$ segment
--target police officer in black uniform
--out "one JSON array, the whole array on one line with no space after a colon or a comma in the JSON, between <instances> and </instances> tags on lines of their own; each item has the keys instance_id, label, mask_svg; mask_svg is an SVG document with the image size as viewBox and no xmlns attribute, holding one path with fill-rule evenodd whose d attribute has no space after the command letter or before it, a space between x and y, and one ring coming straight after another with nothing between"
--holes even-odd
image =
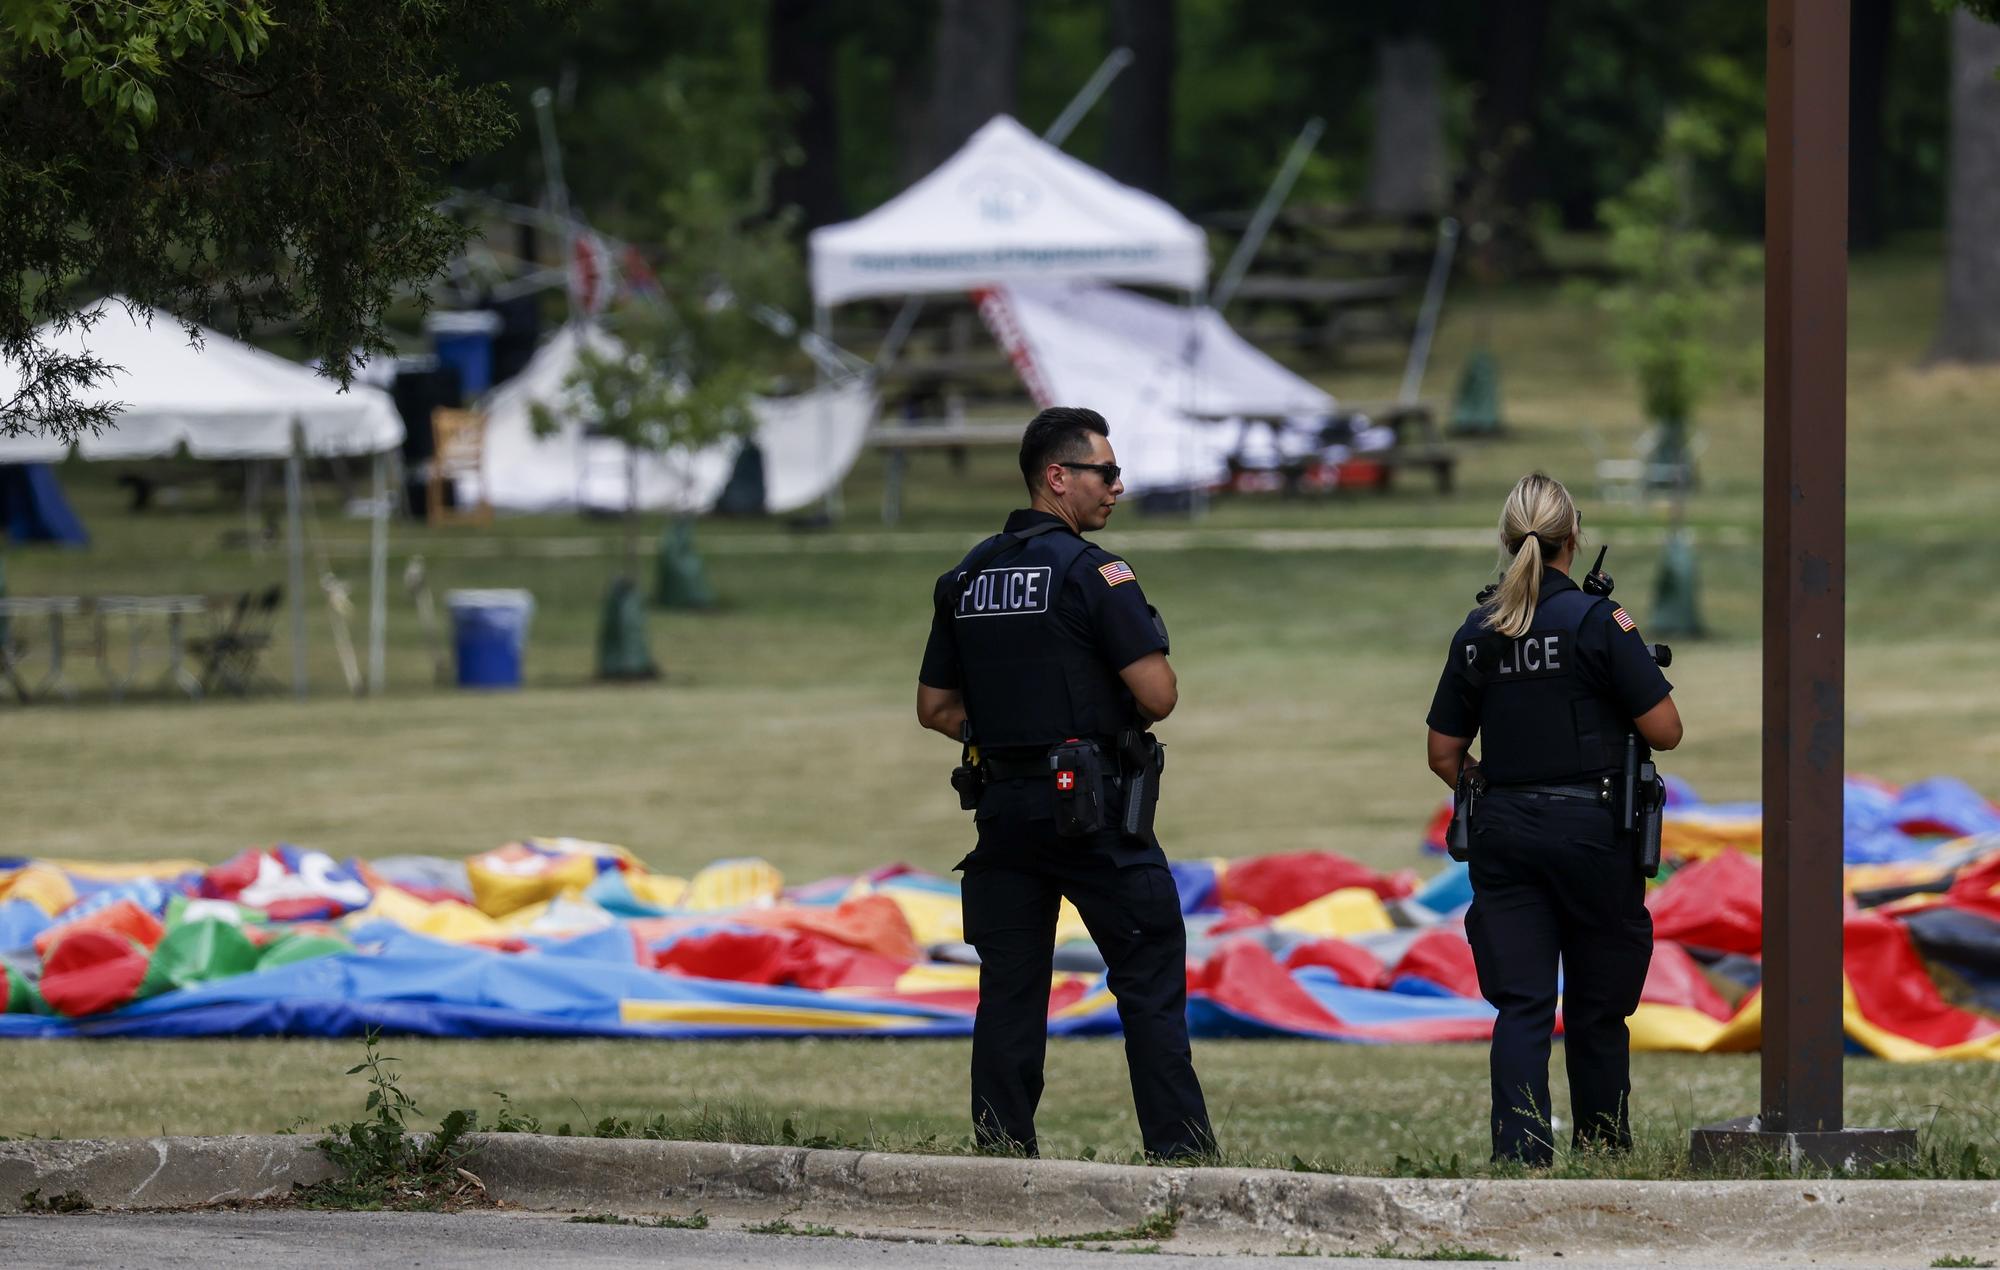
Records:
<instances>
[{"instance_id":1,"label":"police officer in black uniform","mask_svg":"<svg viewBox=\"0 0 2000 1270\"><path fill-rule=\"evenodd\" d=\"M1131 1082L1146 1153L1159 1159L1212 1153L1215 1143L1191 1057L1186 1023L1185 932L1177 888L1149 819L1162 759L1146 728L1170 714L1178 699L1165 629L1126 562L1079 536L1104 526L1123 488L1104 419L1092 410L1060 407L1043 410L1025 430L1019 461L1033 502L936 582L931 630L919 677L917 712L921 724L967 745L967 764L954 778L966 803L976 796L977 847L960 862L965 932L982 961L970 1076L976 1138L986 1148L1036 1153L1034 1116L1041 1096L1055 933L1061 899L1074 903L1105 961L1124 1031Z\"/></svg>"},{"instance_id":2,"label":"police officer in black uniform","mask_svg":"<svg viewBox=\"0 0 2000 1270\"><path fill-rule=\"evenodd\" d=\"M1476 733L1482 745L1476 772L1485 789L1471 818L1468 857L1474 900L1465 922L1483 995L1498 1010L1490 1054L1493 1156L1539 1167L1552 1164L1554 1140L1547 1071L1561 965L1563 1022L1576 1148L1629 1149L1629 1038L1625 1021L1637 1007L1651 957L1652 929L1636 850L1616 833L1616 786L1628 735L1635 730L1654 750L1674 749L1683 729L1667 682L1622 606L1580 589L1568 574L1580 542L1581 517L1563 485L1538 472L1515 485L1500 517L1506 572L1454 635L1429 714L1428 765L1455 787Z\"/></svg>"}]
</instances>

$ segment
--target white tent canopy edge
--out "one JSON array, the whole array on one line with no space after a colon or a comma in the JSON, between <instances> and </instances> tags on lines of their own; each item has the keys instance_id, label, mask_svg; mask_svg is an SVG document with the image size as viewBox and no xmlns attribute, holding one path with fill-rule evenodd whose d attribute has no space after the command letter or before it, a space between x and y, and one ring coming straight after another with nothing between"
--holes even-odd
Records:
<instances>
[{"instance_id":1,"label":"white tent canopy edge","mask_svg":"<svg viewBox=\"0 0 2000 1270\"><path fill-rule=\"evenodd\" d=\"M381 464L384 453L401 445L405 430L388 392L358 384L344 391L312 370L209 329L197 326L199 344L190 340L181 319L112 296L86 309L89 322L39 328L35 337L43 347L72 355L89 354L115 369L106 382L76 394L81 402L119 406L113 428L81 437L74 446L80 457L92 461L168 457L182 451L203 460L282 459L287 463L289 584L295 693L303 697L306 688L300 466L306 456L376 456L374 523L371 545L369 690L378 694L383 687L387 501ZM0 437L0 463L57 462L71 446L45 435ZM20 390L18 372L0 366L0 397Z\"/></svg>"}]
</instances>

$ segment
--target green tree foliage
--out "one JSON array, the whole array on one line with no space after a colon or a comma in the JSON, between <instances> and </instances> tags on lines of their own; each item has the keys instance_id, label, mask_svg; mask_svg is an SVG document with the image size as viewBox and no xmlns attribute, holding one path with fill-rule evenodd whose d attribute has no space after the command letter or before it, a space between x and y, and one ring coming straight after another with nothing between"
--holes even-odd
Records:
<instances>
[{"instance_id":1,"label":"green tree foliage","mask_svg":"<svg viewBox=\"0 0 2000 1270\"><path fill-rule=\"evenodd\" d=\"M226 304L238 328L264 320L297 320L305 348L344 384L359 352L388 351L381 318L400 288L430 278L460 248L465 230L436 209L445 169L498 142L513 123L495 92L465 83L442 59L442 42L453 29L494 30L495 6L467 0L318 0L280 6L249 0L0 0L0 356L21 381L0 407L0 435L38 429L66 439L111 424L113 411L76 402L75 391L104 381L109 369L92 359L58 356L34 338L37 325L69 326L96 297L108 291L203 322Z\"/></svg>"},{"instance_id":2,"label":"green tree foliage","mask_svg":"<svg viewBox=\"0 0 2000 1270\"><path fill-rule=\"evenodd\" d=\"M752 397L772 390L791 357L788 324L797 306L803 270L791 240L789 218L769 214L770 174L784 152L774 141L776 110L760 94L743 89L729 109L715 109L716 99L678 67L633 90L624 100L645 123L648 141L632 162L651 166L657 192L651 211L627 213L657 245L658 298L625 306L614 323L623 347L614 354L583 350L560 408L536 407L535 426L546 434L571 415L640 452L689 454L755 428Z\"/></svg>"},{"instance_id":3,"label":"green tree foliage","mask_svg":"<svg viewBox=\"0 0 2000 1270\"><path fill-rule=\"evenodd\" d=\"M1675 426L1688 422L1703 393L1727 367L1718 347L1719 332L1740 303L1744 288L1754 279L1757 258L1753 250L1729 247L1700 225L1696 194L1698 165L1715 162L1731 149L1721 129L1698 113L1680 112L1668 117L1657 160L1618 196L1603 203L1599 216L1609 231L1608 258L1622 278L1598 297L1613 325L1617 351L1638 376L1642 408L1651 420Z\"/></svg>"}]
</instances>

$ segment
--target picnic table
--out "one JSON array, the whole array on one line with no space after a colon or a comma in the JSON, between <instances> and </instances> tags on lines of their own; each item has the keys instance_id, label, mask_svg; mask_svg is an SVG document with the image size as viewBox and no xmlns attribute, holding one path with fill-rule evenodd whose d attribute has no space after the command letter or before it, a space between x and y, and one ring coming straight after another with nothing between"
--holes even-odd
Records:
<instances>
[{"instance_id":1,"label":"picnic table","mask_svg":"<svg viewBox=\"0 0 2000 1270\"><path fill-rule=\"evenodd\" d=\"M155 681L197 699L222 685L245 692L268 640L269 616L275 612L278 587L217 597L185 593L0 597L0 675L22 704L55 697L73 701L78 691L67 672L71 654L91 657L111 699L120 700L153 667ZM27 671L36 660L43 666L31 684Z\"/></svg>"},{"instance_id":2,"label":"picnic table","mask_svg":"<svg viewBox=\"0 0 2000 1270\"><path fill-rule=\"evenodd\" d=\"M903 486L909 453L914 450L959 450L969 447L1000 446L1014 448L1020 445L1027 421L988 421L951 417L902 419L890 424L877 423L863 434L864 446L887 450L882 509L882 523L894 526L900 519Z\"/></svg>"}]
</instances>

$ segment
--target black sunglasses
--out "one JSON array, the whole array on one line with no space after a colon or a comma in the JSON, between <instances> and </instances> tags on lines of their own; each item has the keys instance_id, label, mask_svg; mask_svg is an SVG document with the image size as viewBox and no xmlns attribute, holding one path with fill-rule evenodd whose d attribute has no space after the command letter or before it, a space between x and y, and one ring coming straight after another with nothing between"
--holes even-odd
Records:
<instances>
[{"instance_id":1,"label":"black sunglasses","mask_svg":"<svg viewBox=\"0 0 2000 1270\"><path fill-rule=\"evenodd\" d=\"M1090 470L1098 473L1107 486L1115 485L1119 480L1122 469L1117 463L1087 463L1059 462L1059 466L1075 470Z\"/></svg>"}]
</instances>

